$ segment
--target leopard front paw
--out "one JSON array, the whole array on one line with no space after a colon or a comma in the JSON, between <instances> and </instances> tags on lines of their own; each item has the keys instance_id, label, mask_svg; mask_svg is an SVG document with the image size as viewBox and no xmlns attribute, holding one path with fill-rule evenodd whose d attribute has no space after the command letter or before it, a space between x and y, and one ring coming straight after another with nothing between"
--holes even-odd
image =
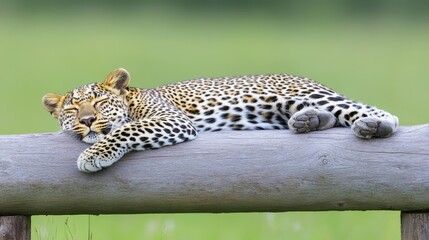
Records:
<instances>
[{"instance_id":1,"label":"leopard front paw","mask_svg":"<svg viewBox=\"0 0 429 240\"><path fill-rule=\"evenodd\" d=\"M112 155L104 154L100 151L98 149L98 151L92 148L89 148L85 150L85 151L81 153L77 160L77 166L80 171L90 173L99 171L110 166L115 162L121 158L123 154Z\"/></svg>"},{"instance_id":2,"label":"leopard front paw","mask_svg":"<svg viewBox=\"0 0 429 240\"><path fill-rule=\"evenodd\" d=\"M89 173L94 172L100 171L103 168L102 163L103 162L98 153L91 149L86 149L85 151L81 153L77 160L77 166L80 171Z\"/></svg>"}]
</instances>

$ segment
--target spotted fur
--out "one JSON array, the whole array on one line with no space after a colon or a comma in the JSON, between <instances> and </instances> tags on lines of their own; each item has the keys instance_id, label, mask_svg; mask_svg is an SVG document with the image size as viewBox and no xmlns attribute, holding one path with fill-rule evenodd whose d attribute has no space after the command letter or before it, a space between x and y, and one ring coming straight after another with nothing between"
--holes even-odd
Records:
<instances>
[{"instance_id":1,"label":"spotted fur","mask_svg":"<svg viewBox=\"0 0 429 240\"><path fill-rule=\"evenodd\" d=\"M44 106L59 122L63 130L86 142L95 143L80 155L77 162L79 170L86 172L94 172L111 165L127 153L134 150L143 150L163 147L195 139L198 132L208 131L237 130L290 129L298 134L316 130L324 130L335 126L350 127L358 137L364 138L379 137L387 137L394 133L398 125L398 118L377 108L353 101L310 79L284 74L262 75L218 78L202 78L163 86L153 89L132 88L128 86L130 80L129 73L123 69L118 69L108 75L103 83L88 84L73 90L65 95L47 94L43 99Z\"/></svg>"}]
</instances>

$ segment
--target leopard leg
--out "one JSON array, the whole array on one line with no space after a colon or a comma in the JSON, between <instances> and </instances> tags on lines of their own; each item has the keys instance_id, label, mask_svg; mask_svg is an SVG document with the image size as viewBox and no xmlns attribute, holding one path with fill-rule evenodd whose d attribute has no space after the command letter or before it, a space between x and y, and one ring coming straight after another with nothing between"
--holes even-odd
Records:
<instances>
[{"instance_id":1,"label":"leopard leg","mask_svg":"<svg viewBox=\"0 0 429 240\"><path fill-rule=\"evenodd\" d=\"M197 133L194 125L185 115L177 115L172 117L155 117L148 119L144 119L134 122L129 123L117 129L103 139L81 153L77 161L78 170L85 172L95 172L110 166L121 158L127 153L134 150L142 150L158 148L183 142L197 138Z\"/></svg>"},{"instance_id":2,"label":"leopard leg","mask_svg":"<svg viewBox=\"0 0 429 240\"><path fill-rule=\"evenodd\" d=\"M78 158L77 163L78 168L80 171L89 173L92 172L96 172L110 166L121 158L127 153L131 151L131 149L126 147L121 144L116 145L112 146L109 142L110 138L110 134L106 138L96 143L82 152Z\"/></svg>"},{"instance_id":3,"label":"leopard leg","mask_svg":"<svg viewBox=\"0 0 429 240\"><path fill-rule=\"evenodd\" d=\"M331 112L323 110L319 110L314 108L306 108L299 111L292 115L288 122L289 129L297 133L306 133L312 131L321 130L325 130L333 127L337 124L337 119Z\"/></svg>"},{"instance_id":4,"label":"leopard leg","mask_svg":"<svg viewBox=\"0 0 429 240\"><path fill-rule=\"evenodd\" d=\"M396 130L398 126L398 118L395 116L390 116L386 117L365 117L357 119L351 127L357 137L368 139L374 137L388 137L392 135Z\"/></svg>"}]
</instances>

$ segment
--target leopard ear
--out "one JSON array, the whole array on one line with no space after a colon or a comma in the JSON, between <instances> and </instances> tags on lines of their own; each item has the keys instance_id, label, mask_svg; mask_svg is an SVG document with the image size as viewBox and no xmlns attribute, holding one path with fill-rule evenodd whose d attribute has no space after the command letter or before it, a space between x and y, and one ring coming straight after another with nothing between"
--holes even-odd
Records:
<instances>
[{"instance_id":1,"label":"leopard ear","mask_svg":"<svg viewBox=\"0 0 429 240\"><path fill-rule=\"evenodd\" d=\"M57 94L51 93L47 93L42 99L42 103L44 107L47 111L51 113L51 114L54 118L58 118L59 115L63 104L64 98L64 96Z\"/></svg>"},{"instance_id":2,"label":"leopard ear","mask_svg":"<svg viewBox=\"0 0 429 240\"><path fill-rule=\"evenodd\" d=\"M128 87L130 80L130 75L127 70L123 69L124 68L120 68L110 73L106 78L102 84L121 91L122 93L122 90Z\"/></svg>"}]
</instances>

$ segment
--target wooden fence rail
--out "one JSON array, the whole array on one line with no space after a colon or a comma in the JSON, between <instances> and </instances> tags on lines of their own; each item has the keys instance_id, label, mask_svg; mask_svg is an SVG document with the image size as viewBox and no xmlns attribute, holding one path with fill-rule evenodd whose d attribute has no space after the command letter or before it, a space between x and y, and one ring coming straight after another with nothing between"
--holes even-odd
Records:
<instances>
[{"instance_id":1,"label":"wooden fence rail","mask_svg":"<svg viewBox=\"0 0 429 240\"><path fill-rule=\"evenodd\" d=\"M131 153L110 168L94 174L81 173L77 170L76 160L81 151L89 146L63 134L58 133L0 136L0 216L22 215L73 214L85 214L207 212L257 212L348 210L402 210L402 239L429 239L429 157L429 125L400 127L398 133L391 138L366 140L356 138L349 129L340 128L300 135L295 135L288 131L228 131L212 133L203 133L194 141L156 150ZM7 234L3 216L0 220L0 239Z\"/></svg>"}]
</instances>

